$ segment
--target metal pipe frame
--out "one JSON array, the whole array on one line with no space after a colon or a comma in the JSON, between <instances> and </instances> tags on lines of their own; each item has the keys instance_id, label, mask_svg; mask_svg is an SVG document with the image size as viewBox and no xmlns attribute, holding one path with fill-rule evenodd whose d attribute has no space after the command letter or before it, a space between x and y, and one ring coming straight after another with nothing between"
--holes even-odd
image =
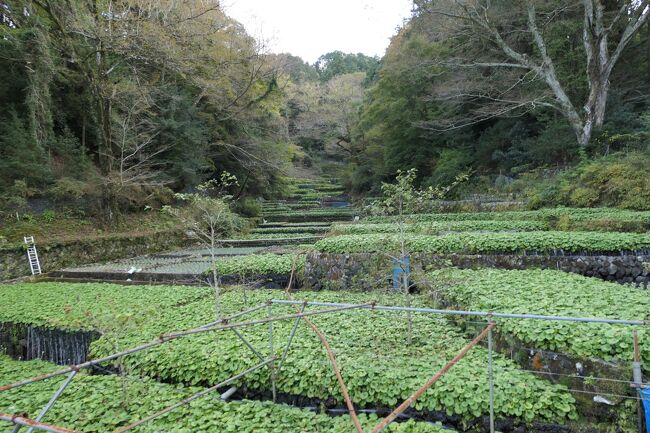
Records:
<instances>
[{"instance_id":1,"label":"metal pipe frame","mask_svg":"<svg viewBox=\"0 0 650 433\"><path fill-rule=\"evenodd\" d=\"M31 427L36 428L34 429L55 433L81 433L80 431L72 430L57 426L40 422L26 417L4 413L0 413L0 420L10 422L17 425Z\"/></svg>"},{"instance_id":2,"label":"metal pipe frame","mask_svg":"<svg viewBox=\"0 0 650 433\"><path fill-rule=\"evenodd\" d=\"M274 361L273 357L258 364L211 387L203 390L191 396L153 414L119 429L114 431L113 433L122 433L128 431L163 415L177 408L217 390L219 388L228 385L247 374L266 366Z\"/></svg>"},{"instance_id":3,"label":"metal pipe frame","mask_svg":"<svg viewBox=\"0 0 650 433\"><path fill-rule=\"evenodd\" d=\"M479 311L447 310L426 308L410 307L383 306L370 303L365 307L359 307L383 311L408 312L427 313L447 315L476 316L490 318L509 318L539 320L579 322L589 323L619 324L623 325L650 326L650 321L646 320L631 320L596 318L590 318L563 316L542 315L528 314L500 313ZM341 307L348 306L352 306L352 304L326 302L308 301L270 300L274 304L297 305L304 304L312 306Z\"/></svg>"},{"instance_id":4,"label":"metal pipe frame","mask_svg":"<svg viewBox=\"0 0 650 433\"><path fill-rule=\"evenodd\" d=\"M276 403L277 397L276 382L275 367L275 363L273 360L270 365L270 371L272 391L272 399L273 403ZM269 343L269 355L274 361L274 344L273 321L269 321L268 325ZM273 316L273 312L272 308L273 306L270 302L268 305L268 316L270 320Z\"/></svg>"},{"instance_id":5,"label":"metal pipe frame","mask_svg":"<svg viewBox=\"0 0 650 433\"><path fill-rule=\"evenodd\" d=\"M232 330L237 336L260 360L264 360L265 358L245 337L236 329L232 329Z\"/></svg>"},{"instance_id":6,"label":"metal pipe frame","mask_svg":"<svg viewBox=\"0 0 650 433\"><path fill-rule=\"evenodd\" d=\"M211 322L201 326L200 328L209 328L220 324L225 323L234 319L254 312L264 308L268 304L262 304L240 312L219 320Z\"/></svg>"},{"instance_id":7,"label":"metal pipe frame","mask_svg":"<svg viewBox=\"0 0 650 433\"><path fill-rule=\"evenodd\" d=\"M299 316L295 321L287 343L285 347L277 369L279 371L280 371L288 354L288 351L291 345L293 339L297 330L299 324L302 319ZM300 310L300 313L304 313L305 305L303 304Z\"/></svg>"},{"instance_id":8,"label":"metal pipe frame","mask_svg":"<svg viewBox=\"0 0 650 433\"><path fill-rule=\"evenodd\" d=\"M61 396L64 391L71 382L78 372L76 370L71 372L65 380L53 395L49 401L46 405L37 416L35 419L36 421L40 422L47 413L52 407L55 403L57 399ZM35 427L30 427L27 431L27 433L32 433ZM17 424L15 431L17 432L21 426Z\"/></svg>"},{"instance_id":9,"label":"metal pipe frame","mask_svg":"<svg viewBox=\"0 0 650 433\"><path fill-rule=\"evenodd\" d=\"M124 356L128 355L155 347L176 339L192 335L203 333L223 330L227 330L277 321L309 316L325 314L359 308L367 307L371 304L359 304L323 310L318 310L281 316L244 322L228 323L217 326L195 328L190 330L161 335L158 339L130 349L103 357L95 360L89 361L60 370L13 383L0 386L0 392L9 390L54 377L102 363Z\"/></svg>"},{"instance_id":10,"label":"metal pipe frame","mask_svg":"<svg viewBox=\"0 0 650 433\"><path fill-rule=\"evenodd\" d=\"M490 433L495 433L494 403L494 382L493 359L493 341L492 328L489 328L487 337L488 341L488 372L489 394L489 423ZM490 324L494 324L494 322L490 321Z\"/></svg>"}]
</instances>

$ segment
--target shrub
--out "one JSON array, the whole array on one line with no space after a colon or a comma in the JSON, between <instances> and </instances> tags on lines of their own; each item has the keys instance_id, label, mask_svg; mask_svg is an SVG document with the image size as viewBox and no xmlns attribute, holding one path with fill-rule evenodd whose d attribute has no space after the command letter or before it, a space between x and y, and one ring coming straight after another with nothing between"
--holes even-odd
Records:
<instances>
[{"instance_id":1,"label":"shrub","mask_svg":"<svg viewBox=\"0 0 650 433\"><path fill-rule=\"evenodd\" d=\"M586 162L576 167L548 177L531 175L527 185L524 189L531 208L560 205L585 207L598 206L610 206L638 210L650 210L650 177L647 170L650 165L650 155L646 152L632 152L628 154L619 153Z\"/></svg>"},{"instance_id":2,"label":"shrub","mask_svg":"<svg viewBox=\"0 0 650 433\"><path fill-rule=\"evenodd\" d=\"M244 198L237 200L233 202L232 207L233 211L245 217L252 218L259 217L262 213L262 208L259 202L253 198L249 197L244 197Z\"/></svg>"},{"instance_id":3,"label":"shrub","mask_svg":"<svg viewBox=\"0 0 650 433\"><path fill-rule=\"evenodd\" d=\"M55 221L57 217L57 215L55 211L51 210L48 209L43 212L41 216L44 221L48 223L51 223Z\"/></svg>"},{"instance_id":4,"label":"shrub","mask_svg":"<svg viewBox=\"0 0 650 433\"><path fill-rule=\"evenodd\" d=\"M56 180L53 186L48 189L48 192L55 200L78 199L86 194L88 186L86 182L69 177L63 177Z\"/></svg>"},{"instance_id":5,"label":"shrub","mask_svg":"<svg viewBox=\"0 0 650 433\"><path fill-rule=\"evenodd\" d=\"M233 275L248 276L272 274L290 274L294 263L298 272L304 268L305 259L305 255L287 254L282 255L274 254L253 254L249 255L230 257L217 260L215 264L217 271L220 275Z\"/></svg>"}]
</instances>

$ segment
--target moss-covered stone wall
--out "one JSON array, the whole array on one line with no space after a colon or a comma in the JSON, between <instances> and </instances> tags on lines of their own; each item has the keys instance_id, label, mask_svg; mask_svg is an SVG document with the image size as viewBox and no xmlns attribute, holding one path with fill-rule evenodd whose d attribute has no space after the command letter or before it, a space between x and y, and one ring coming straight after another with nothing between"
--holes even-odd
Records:
<instances>
[{"instance_id":1,"label":"moss-covered stone wall","mask_svg":"<svg viewBox=\"0 0 650 433\"><path fill-rule=\"evenodd\" d=\"M517 269L521 270L534 268L555 269L619 283L630 284L647 289L650 282L650 255L592 256L510 255L474 255L452 254L447 255L413 254L411 258L412 271L416 280L418 271L433 269L448 266L456 266L462 268L477 268L486 267L504 269ZM317 290L325 289L332 290L370 290L391 287L393 261L389 256L369 253L337 254L311 252L306 259L304 279L306 288Z\"/></svg>"}]
</instances>

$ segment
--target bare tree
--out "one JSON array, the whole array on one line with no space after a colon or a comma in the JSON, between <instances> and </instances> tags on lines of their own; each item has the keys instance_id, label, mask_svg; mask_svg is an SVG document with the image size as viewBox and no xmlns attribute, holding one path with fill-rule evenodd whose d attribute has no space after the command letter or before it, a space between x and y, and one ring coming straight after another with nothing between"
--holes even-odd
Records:
<instances>
[{"instance_id":1,"label":"bare tree","mask_svg":"<svg viewBox=\"0 0 650 433\"><path fill-rule=\"evenodd\" d=\"M88 110L97 125L97 162L102 179L101 204L104 215L110 221L119 215L117 190L120 184L136 185L139 180L144 187L152 182L152 162L154 156L167 150L154 139L149 122L156 117L149 112L152 102L143 90L172 83L180 77L186 80L196 94L195 104L201 104L214 113L215 122L223 122L237 116L262 100L274 89L274 70L268 66L263 53L264 47L248 36L242 26L227 16L217 0L160 1L156 0L109 1L47 0L24 0L25 6L51 20L52 46L64 55L89 91L93 104ZM130 85L141 90L124 92L124 87ZM268 86L261 91L262 84L270 80Z\"/></svg>"},{"instance_id":2,"label":"bare tree","mask_svg":"<svg viewBox=\"0 0 650 433\"><path fill-rule=\"evenodd\" d=\"M301 83L289 90L291 101L297 113L292 129L292 136L297 139L309 139L315 141L322 141L325 148L329 148L335 151L342 151L347 155L351 155L352 130L358 118L358 109L363 99L364 90L363 83L367 74L363 72L357 72L336 76L324 83L314 81Z\"/></svg>"},{"instance_id":3,"label":"bare tree","mask_svg":"<svg viewBox=\"0 0 650 433\"><path fill-rule=\"evenodd\" d=\"M238 185L236 177L227 172L223 172L220 179L214 179L198 186L198 192L190 194L175 194L185 205L177 208L166 207L165 211L176 217L181 224L193 232L193 236L210 252L211 263L210 275L206 282L213 288L215 303L215 315L218 320L222 317L219 274L216 267L217 249L222 246L221 237L230 234L240 227L241 222L238 216L231 211L228 202L232 199L231 195L225 194L228 188Z\"/></svg>"},{"instance_id":4,"label":"bare tree","mask_svg":"<svg viewBox=\"0 0 650 433\"><path fill-rule=\"evenodd\" d=\"M650 0L633 0L617 1L617 10L608 10L603 0L558 1L542 0L521 0L504 2L484 0L419 1L419 13L437 17L437 24L457 43L452 49L465 51L452 60L440 61L440 65L456 71L459 84L466 78L462 71L472 69L479 71L488 85L479 91L470 91L460 85L444 97L466 101L481 99L488 102L489 110L478 110L473 118L445 125L440 129L451 129L517 111L523 111L542 106L554 108L565 117L575 134L578 144L583 147L589 143L594 129L603 125L612 72L623 52L650 15ZM559 78L555 60L549 52L545 33L553 22L569 13L583 18L582 41L585 54L584 78L588 85L587 97L581 101L571 100L571 89ZM530 86L531 83L542 83L541 87ZM469 41L475 46L467 51Z\"/></svg>"},{"instance_id":5,"label":"bare tree","mask_svg":"<svg viewBox=\"0 0 650 433\"><path fill-rule=\"evenodd\" d=\"M114 105L116 109L113 115L113 127L114 151L111 155L113 162L114 170L103 179L105 189L110 189L112 195L119 199L134 202L142 201L143 197L166 184L160 175L164 162L156 157L169 150L171 146L157 144L156 139L161 131L156 119L150 92L144 88L135 86L128 82L123 85L115 98Z\"/></svg>"}]
</instances>

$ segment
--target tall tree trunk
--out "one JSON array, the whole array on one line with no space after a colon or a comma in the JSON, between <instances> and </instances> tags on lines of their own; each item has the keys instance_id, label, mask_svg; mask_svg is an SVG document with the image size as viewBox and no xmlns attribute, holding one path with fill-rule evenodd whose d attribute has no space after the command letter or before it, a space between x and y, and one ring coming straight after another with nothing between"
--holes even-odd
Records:
<instances>
[{"instance_id":1,"label":"tall tree trunk","mask_svg":"<svg viewBox=\"0 0 650 433\"><path fill-rule=\"evenodd\" d=\"M623 52L647 20L649 37L648 56L650 64L650 25L649 16L650 0L638 0L634 2L623 2L617 5L618 11L607 25L605 21L605 6L601 0L582 0L584 12L583 33L583 41L587 63L586 79L589 84L589 96L582 106L584 113L576 108L580 105L572 102L566 90L556 74L554 62L547 48L542 29L538 27L537 21L536 4L535 0L527 0L525 8L527 15L527 30L538 53L533 55L516 49L502 36L500 28L490 18L488 14L489 5L475 8L460 0L453 1L459 12L441 12L445 19L450 16L472 24L473 29L478 29L481 36L499 48L508 60L497 59L493 62L479 62L474 64L481 67L504 67L530 70L543 78L553 94L555 101L554 106L564 115L575 134L580 147L584 148L589 142L595 129L600 128L604 124L605 111L610 85L610 77L613 69ZM620 23L625 23L624 28L615 44L610 44L609 37L611 32Z\"/></svg>"},{"instance_id":2,"label":"tall tree trunk","mask_svg":"<svg viewBox=\"0 0 650 433\"><path fill-rule=\"evenodd\" d=\"M646 31L647 35L646 34L647 40L646 39L647 46L647 62L648 84L650 84L650 19L647 23L646 27Z\"/></svg>"},{"instance_id":3,"label":"tall tree trunk","mask_svg":"<svg viewBox=\"0 0 650 433\"><path fill-rule=\"evenodd\" d=\"M577 135L578 143L582 148L588 145L595 129L601 128L604 124L606 107L610 87L610 83L608 79L599 75L590 80L590 93L587 101L584 107L585 115L582 124L582 131Z\"/></svg>"},{"instance_id":4,"label":"tall tree trunk","mask_svg":"<svg viewBox=\"0 0 650 433\"><path fill-rule=\"evenodd\" d=\"M117 221L120 215L118 199L115 188L116 186L111 179L114 169L113 165L114 159L112 129L112 105L110 97L103 96L100 89L96 94L99 119L99 141L98 145L99 157L99 164L100 172L104 179L101 194L101 211L106 222L111 224Z\"/></svg>"}]
</instances>

